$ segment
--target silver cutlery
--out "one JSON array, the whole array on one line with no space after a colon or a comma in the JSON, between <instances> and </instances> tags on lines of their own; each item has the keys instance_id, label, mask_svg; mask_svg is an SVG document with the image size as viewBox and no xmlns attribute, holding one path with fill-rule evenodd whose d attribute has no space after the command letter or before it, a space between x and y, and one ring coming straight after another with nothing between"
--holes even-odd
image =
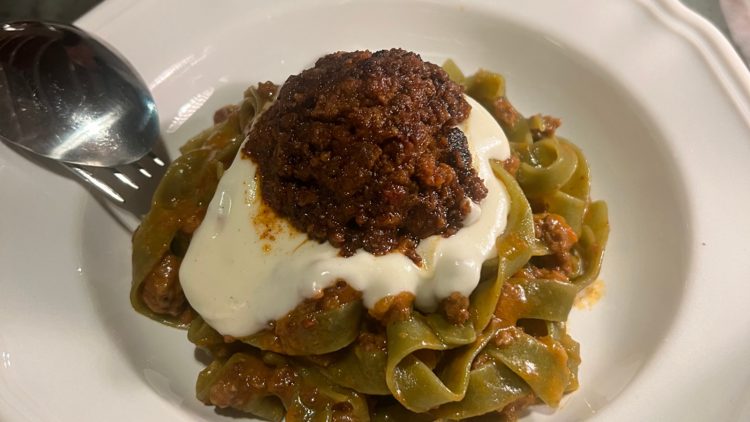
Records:
<instances>
[{"instance_id":1,"label":"silver cutlery","mask_svg":"<svg viewBox=\"0 0 750 422\"><path fill-rule=\"evenodd\" d=\"M68 25L40 22L0 23L0 138L43 157L59 162L78 177L96 188L109 199L139 214L144 214L154 189L169 164L164 155L157 156L152 150L159 139L159 122L155 103L147 87L130 64L113 50L80 29Z\"/></svg>"}]
</instances>

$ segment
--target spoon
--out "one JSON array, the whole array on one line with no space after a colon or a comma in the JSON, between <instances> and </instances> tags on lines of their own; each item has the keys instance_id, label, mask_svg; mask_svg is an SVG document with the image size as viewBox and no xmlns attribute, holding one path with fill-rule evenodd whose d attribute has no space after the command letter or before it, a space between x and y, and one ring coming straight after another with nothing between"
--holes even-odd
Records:
<instances>
[{"instance_id":1,"label":"spoon","mask_svg":"<svg viewBox=\"0 0 750 422\"><path fill-rule=\"evenodd\" d=\"M137 191L143 196L143 183L137 183L136 177L156 178L155 174L136 162L147 156L160 167L165 167L165 162L150 152L159 138L159 123L155 103L147 87L132 67L114 51L76 27L61 24L30 21L0 24L0 138L38 155L61 162L78 176L95 186L116 202L124 203L129 193L125 188ZM91 168L103 167L109 176L116 176L121 186L106 181ZM136 173L116 168L132 163Z\"/></svg>"},{"instance_id":2,"label":"spoon","mask_svg":"<svg viewBox=\"0 0 750 422\"><path fill-rule=\"evenodd\" d=\"M102 167L111 167L134 162L146 155L154 147L159 135L159 124L155 105L148 89L136 73L125 60L80 29L67 25L36 22L19 22L0 25L0 135L18 146L45 157L69 163Z\"/></svg>"}]
</instances>

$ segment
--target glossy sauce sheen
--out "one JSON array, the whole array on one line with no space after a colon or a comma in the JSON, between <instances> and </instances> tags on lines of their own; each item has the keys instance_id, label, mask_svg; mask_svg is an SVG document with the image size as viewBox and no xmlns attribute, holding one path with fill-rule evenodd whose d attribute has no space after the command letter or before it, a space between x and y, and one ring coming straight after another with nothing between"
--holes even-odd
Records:
<instances>
[{"instance_id":1,"label":"glossy sauce sheen","mask_svg":"<svg viewBox=\"0 0 750 422\"><path fill-rule=\"evenodd\" d=\"M257 167L252 161L239 155L221 179L204 221L196 232L180 269L180 280L186 296L192 306L208 323L222 334L240 337L253 334L267 327L268 322L283 317L305 299L316 296L322 289L341 278L362 292L365 306L371 308L381 298L408 290L416 296L415 306L419 309L428 312L434 311L439 301L454 292L469 296L478 283L482 263L495 254L495 240L505 228L509 207L509 197L504 185L492 174L489 159L505 160L510 154L508 141L493 117L477 102L467 97L472 109L468 118L458 126L467 137L474 165L488 190L488 195L480 205L472 203L472 211L464 221L464 227L451 237L433 236L421 241L416 251L424 260L421 268L400 252L376 256L362 250L347 258L338 256L339 250L326 242L321 244L308 240L307 234L295 230L285 221L277 218L271 209L262 203L255 175Z\"/></svg>"}]
</instances>

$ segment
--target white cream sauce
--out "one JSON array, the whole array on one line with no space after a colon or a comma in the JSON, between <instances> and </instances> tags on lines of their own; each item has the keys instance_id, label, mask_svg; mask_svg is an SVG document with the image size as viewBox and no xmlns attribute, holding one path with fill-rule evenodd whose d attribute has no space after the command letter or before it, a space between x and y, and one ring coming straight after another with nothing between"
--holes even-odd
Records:
<instances>
[{"instance_id":1,"label":"white cream sauce","mask_svg":"<svg viewBox=\"0 0 750 422\"><path fill-rule=\"evenodd\" d=\"M467 137L474 165L488 190L488 195L479 205L472 203L472 211L464 221L464 227L453 237L435 236L422 240L417 251L424 261L421 268L399 252L377 257L362 250L347 258L338 256L339 250L326 243L321 244L308 240L307 235L292 228L287 222L276 217L267 206L263 206L255 176L256 164L239 154L222 178L202 224L195 233L180 269L180 280L186 296L193 308L214 328L223 334L238 337L254 334L267 326L268 321L279 319L292 310L304 299L314 297L336 280L342 279L363 293L364 304L370 309L381 298L408 290L416 296L415 307L426 312L434 311L439 301L456 291L468 296L478 284L482 263L496 253L495 240L505 228L510 200L505 186L492 174L489 159L505 160L510 154L508 140L493 117L478 102L466 97L472 108L470 115L459 127Z\"/></svg>"}]
</instances>

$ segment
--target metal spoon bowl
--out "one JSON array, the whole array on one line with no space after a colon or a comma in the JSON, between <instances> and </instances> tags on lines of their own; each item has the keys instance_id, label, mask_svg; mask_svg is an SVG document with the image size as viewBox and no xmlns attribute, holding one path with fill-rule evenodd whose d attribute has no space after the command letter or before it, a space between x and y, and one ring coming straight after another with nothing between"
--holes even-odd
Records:
<instances>
[{"instance_id":1,"label":"metal spoon bowl","mask_svg":"<svg viewBox=\"0 0 750 422\"><path fill-rule=\"evenodd\" d=\"M156 107L147 87L127 61L85 32L72 26L54 23L32 22L0 24L0 137L36 154L66 163L98 167L114 167L135 162L149 153L159 138L159 125Z\"/></svg>"}]
</instances>

